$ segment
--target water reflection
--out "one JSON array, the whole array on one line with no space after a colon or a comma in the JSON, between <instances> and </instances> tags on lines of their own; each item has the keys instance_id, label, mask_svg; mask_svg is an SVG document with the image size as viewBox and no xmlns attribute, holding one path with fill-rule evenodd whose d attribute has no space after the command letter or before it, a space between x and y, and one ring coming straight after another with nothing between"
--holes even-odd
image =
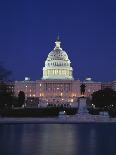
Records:
<instances>
[{"instance_id":1,"label":"water reflection","mask_svg":"<svg viewBox=\"0 0 116 155\"><path fill-rule=\"evenodd\" d=\"M63 124L22 124L18 125L1 125L0 128L0 155L14 154L21 155L74 155L103 155L116 154L115 142L116 136L115 129L116 131L116 125L112 124Z\"/></svg>"}]
</instances>

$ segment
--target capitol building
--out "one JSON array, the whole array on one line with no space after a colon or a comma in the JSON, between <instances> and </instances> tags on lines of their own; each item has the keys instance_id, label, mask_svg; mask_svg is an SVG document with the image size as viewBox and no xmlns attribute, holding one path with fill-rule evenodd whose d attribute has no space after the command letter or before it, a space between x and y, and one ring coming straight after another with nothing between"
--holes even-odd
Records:
<instances>
[{"instance_id":1,"label":"capitol building","mask_svg":"<svg viewBox=\"0 0 116 155\"><path fill-rule=\"evenodd\" d=\"M73 74L73 69L71 66L71 62L69 58L67 53L61 48L61 42L59 38L60 37L58 37L55 43L55 46L53 50L49 53L47 58L45 61L45 65L43 68L43 74L42 79L34 81L31 81L30 78L26 77L24 81L15 81L14 89L16 97L20 91L24 91L26 98L35 99L39 99L39 101L44 102L57 104L60 103L70 103L72 104L77 101L77 98L81 96L80 91L80 85L83 83L86 85L85 96L90 96L93 92L101 89L101 82L95 82L90 79L92 78L87 78L86 80L82 82L82 81L74 79Z\"/></svg>"},{"instance_id":2,"label":"capitol building","mask_svg":"<svg viewBox=\"0 0 116 155\"><path fill-rule=\"evenodd\" d=\"M43 78L41 79L48 80L61 80L59 79L64 80L73 80L73 70L71 66L70 65L71 62L70 61L67 54L60 46L61 42L60 43L59 37L58 37L55 43L56 44L54 49L49 53L47 58L45 62L45 67L43 67Z\"/></svg>"}]
</instances>

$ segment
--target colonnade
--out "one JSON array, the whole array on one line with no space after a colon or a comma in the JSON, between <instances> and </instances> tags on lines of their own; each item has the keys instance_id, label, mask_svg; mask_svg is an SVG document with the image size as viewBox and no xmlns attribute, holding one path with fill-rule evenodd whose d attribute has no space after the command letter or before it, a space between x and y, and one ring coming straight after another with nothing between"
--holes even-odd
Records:
<instances>
[{"instance_id":1,"label":"colonnade","mask_svg":"<svg viewBox=\"0 0 116 155\"><path fill-rule=\"evenodd\" d=\"M49 76L54 75L52 76L57 75L61 75L72 76L72 70L64 69L46 69L48 70L44 70L43 74L44 72L44 76Z\"/></svg>"}]
</instances>

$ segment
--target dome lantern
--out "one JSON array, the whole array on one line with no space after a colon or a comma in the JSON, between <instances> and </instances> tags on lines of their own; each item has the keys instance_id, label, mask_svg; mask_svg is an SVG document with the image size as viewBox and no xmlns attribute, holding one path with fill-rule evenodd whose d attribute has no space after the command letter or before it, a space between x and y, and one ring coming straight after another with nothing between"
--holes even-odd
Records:
<instances>
[{"instance_id":1,"label":"dome lantern","mask_svg":"<svg viewBox=\"0 0 116 155\"><path fill-rule=\"evenodd\" d=\"M61 44L59 36L58 35L55 43L56 44L55 48L60 48L60 44Z\"/></svg>"}]
</instances>

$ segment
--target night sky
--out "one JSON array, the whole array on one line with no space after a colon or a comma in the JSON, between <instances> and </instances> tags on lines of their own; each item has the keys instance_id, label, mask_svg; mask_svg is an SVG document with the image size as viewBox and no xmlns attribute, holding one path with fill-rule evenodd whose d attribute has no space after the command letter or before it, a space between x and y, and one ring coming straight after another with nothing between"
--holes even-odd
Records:
<instances>
[{"instance_id":1,"label":"night sky","mask_svg":"<svg viewBox=\"0 0 116 155\"><path fill-rule=\"evenodd\" d=\"M116 80L116 2L111 0L56 0L0 0L0 62L2 62L7 69L11 70L13 74L12 77L15 80L23 80L25 76L29 76L33 80L40 79L42 76L42 69L44 65L45 60L49 52L53 49L55 45L54 43L58 34L59 34L62 43L61 46L67 53L72 63L71 64L74 70L74 78L77 79L84 80L87 76L92 77L96 81L107 81Z\"/></svg>"}]
</instances>

